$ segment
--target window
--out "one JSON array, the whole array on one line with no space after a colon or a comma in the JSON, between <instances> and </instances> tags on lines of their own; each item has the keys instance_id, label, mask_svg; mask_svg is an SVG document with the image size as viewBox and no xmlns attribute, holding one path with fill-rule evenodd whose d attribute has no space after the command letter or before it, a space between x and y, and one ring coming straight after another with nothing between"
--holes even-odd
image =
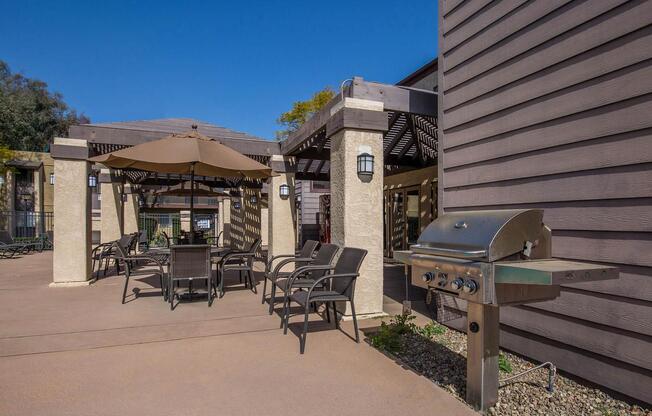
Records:
<instances>
[{"instance_id":1,"label":"window","mask_svg":"<svg viewBox=\"0 0 652 416\"><path fill-rule=\"evenodd\" d=\"M330 189L330 182L328 181L311 181L311 191L314 192L328 192Z\"/></svg>"}]
</instances>

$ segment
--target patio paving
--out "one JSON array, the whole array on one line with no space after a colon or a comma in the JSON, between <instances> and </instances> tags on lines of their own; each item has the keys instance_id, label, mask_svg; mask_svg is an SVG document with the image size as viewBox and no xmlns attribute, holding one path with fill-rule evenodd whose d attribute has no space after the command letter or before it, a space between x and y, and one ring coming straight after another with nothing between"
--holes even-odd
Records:
<instances>
[{"instance_id":1,"label":"patio paving","mask_svg":"<svg viewBox=\"0 0 652 416\"><path fill-rule=\"evenodd\" d=\"M234 286L209 309L204 302L182 303L172 313L149 283L157 280L145 278L131 286L141 289L140 296L123 305L119 302L124 278L111 276L87 287L67 288L48 288L52 271L52 253L42 253L0 262L0 415L80 415L153 414L286 415L295 413L341 415L472 415L472 410L426 379L401 366L364 342L357 344L350 339L353 326L345 322L342 333L314 316L305 356L300 355L296 333L281 334L278 315L269 316L258 295ZM385 296L388 313L400 312L399 296ZM363 326L375 326L379 321L367 320ZM388 274L397 275L396 267L389 267ZM400 284L390 284L386 287L397 290ZM296 331L298 326L296 318L290 328Z\"/></svg>"}]
</instances>

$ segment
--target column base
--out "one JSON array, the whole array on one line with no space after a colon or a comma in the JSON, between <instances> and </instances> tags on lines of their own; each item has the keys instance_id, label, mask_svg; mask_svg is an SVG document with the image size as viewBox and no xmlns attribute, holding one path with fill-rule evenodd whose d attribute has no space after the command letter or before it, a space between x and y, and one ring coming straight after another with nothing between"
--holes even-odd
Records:
<instances>
[{"instance_id":1,"label":"column base","mask_svg":"<svg viewBox=\"0 0 652 416\"><path fill-rule=\"evenodd\" d=\"M358 321L369 319L373 319L386 317L390 316L389 314L383 311L384 312L376 312L361 314L356 314L356 317ZM338 317L339 317L341 321L352 321L352 315L344 315L339 312L338 313Z\"/></svg>"},{"instance_id":2,"label":"column base","mask_svg":"<svg viewBox=\"0 0 652 416\"><path fill-rule=\"evenodd\" d=\"M50 282L49 287L53 288L57 288L74 287L87 286L92 284L96 282L98 278L93 278L93 279L85 281L80 281L58 282Z\"/></svg>"}]
</instances>

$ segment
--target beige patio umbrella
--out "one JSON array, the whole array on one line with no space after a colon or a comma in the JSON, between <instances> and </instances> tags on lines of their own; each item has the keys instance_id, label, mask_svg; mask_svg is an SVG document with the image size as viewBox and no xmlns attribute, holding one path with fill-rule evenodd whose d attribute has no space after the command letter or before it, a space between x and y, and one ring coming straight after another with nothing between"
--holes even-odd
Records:
<instances>
[{"instance_id":1,"label":"beige patio umbrella","mask_svg":"<svg viewBox=\"0 0 652 416\"><path fill-rule=\"evenodd\" d=\"M159 140L148 142L102 155L90 158L89 161L99 163L111 168L122 169L135 169L159 173L182 174L189 174L191 178L191 197L190 202L191 227L194 232L194 212L193 193L195 176L228 177L262 179L272 176L272 169L216 141L197 132L194 125L193 130L186 133L174 134Z\"/></svg>"}]
</instances>

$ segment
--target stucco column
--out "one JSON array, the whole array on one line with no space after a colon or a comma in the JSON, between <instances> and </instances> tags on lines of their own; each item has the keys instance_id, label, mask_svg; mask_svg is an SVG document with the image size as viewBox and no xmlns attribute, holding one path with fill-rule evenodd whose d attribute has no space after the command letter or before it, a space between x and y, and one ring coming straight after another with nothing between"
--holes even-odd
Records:
<instances>
[{"instance_id":1,"label":"stucco column","mask_svg":"<svg viewBox=\"0 0 652 416\"><path fill-rule=\"evenodd\" d=\"M191 228L190 223L190 211L188 210L181 210L180 213L180 229L181 231L190 232Z\"/></svg>"},{"instance_id":2,"label":"stucco column","mask_svg":"<svg viewBox=\"0 0 652 416\"><path fill-rule=\"evenodd\" d=\"M123 211L121 197L121 180L114 175L110 169L103 168L100 172L99 182L101 198L101 242L104 243L114 241L120 239L122 235L122 215Z\"/></svg>"},{"instance_id":3,"label":"stucco column","mask_svg":"<svg viewBox=\"0 0 652 416\"><path fill-rule=\"evenodd\" d=\"M135 233L139 231L139 213L138 194L128 183L125 190L126 199L124 207L124 233L127 234Z\"/></svg>"},{"instance_id":4,"label":"stucco column","mask_svg":"<svg viewBox=\"0 0 652 416\"><path fill-rule=\"evenodd\" d=\"M383 314L383 141L383 123L367 123L368 117L351 117L351 124L335 123L331 136L330 164L331 200L331 241L343 247L353 247L365 249L368 253L363 263L355 287L355 300L356 314L363 318ZM351 103L347 102L341 111L351 108L371 115L373 119L386 120L386 116L382 111L382 103L362 100L356 100ZM357 156L364 153L374 156L373 175L359 175L357 169ZM344 311L344 305L338 305L338 310L346 316L350 314L350 307L348 302ZM349 122L344 117L344 123Z\"/></svg>"},{"instance_id":5,"label":"stucco column","mask_svg":"<svg viewBox=\"0 0 652 416\"><path fill-rule=\"evenodd\" d=\"M221 240L223 246L228 247L231 245L231 198L227 197L222 199L220 214L220 221L223 233Z\"/></svg>"},{"instance_id":6,"label":"stucco column","mask_svg":"<svg viewBox=\"0 0 652 416\"><path fill-rule=\"evenodd\" d=\"M296 214L295 203L295 163L293 158L287 157L280 155L272 155L270 160L272 168L279 176L269 178L268 203L268 258L283 254L291 254L295 252L296 248L296 241L295 218ZM280 197L280 187L283 185L289 185L289 197Z\"/></svg>"},{"instance_id":7,"label":"stucco column","mask_svg":"<svg viewBox=\"0 0 652 416\"><path fill-rule=\"evenodd\" d=\"M55 179L54 192L54 242L53 265L53 283L49 286L70 286L85 285L89 283L91 278L91 263L90 259L91 245L91 194L88 185L88 177L90 170L90 165L86 160L88 156L88 149L86 140L56 138L52 147L52 155L55 159L54 164Z\"/></svg>"}]
</instances>

